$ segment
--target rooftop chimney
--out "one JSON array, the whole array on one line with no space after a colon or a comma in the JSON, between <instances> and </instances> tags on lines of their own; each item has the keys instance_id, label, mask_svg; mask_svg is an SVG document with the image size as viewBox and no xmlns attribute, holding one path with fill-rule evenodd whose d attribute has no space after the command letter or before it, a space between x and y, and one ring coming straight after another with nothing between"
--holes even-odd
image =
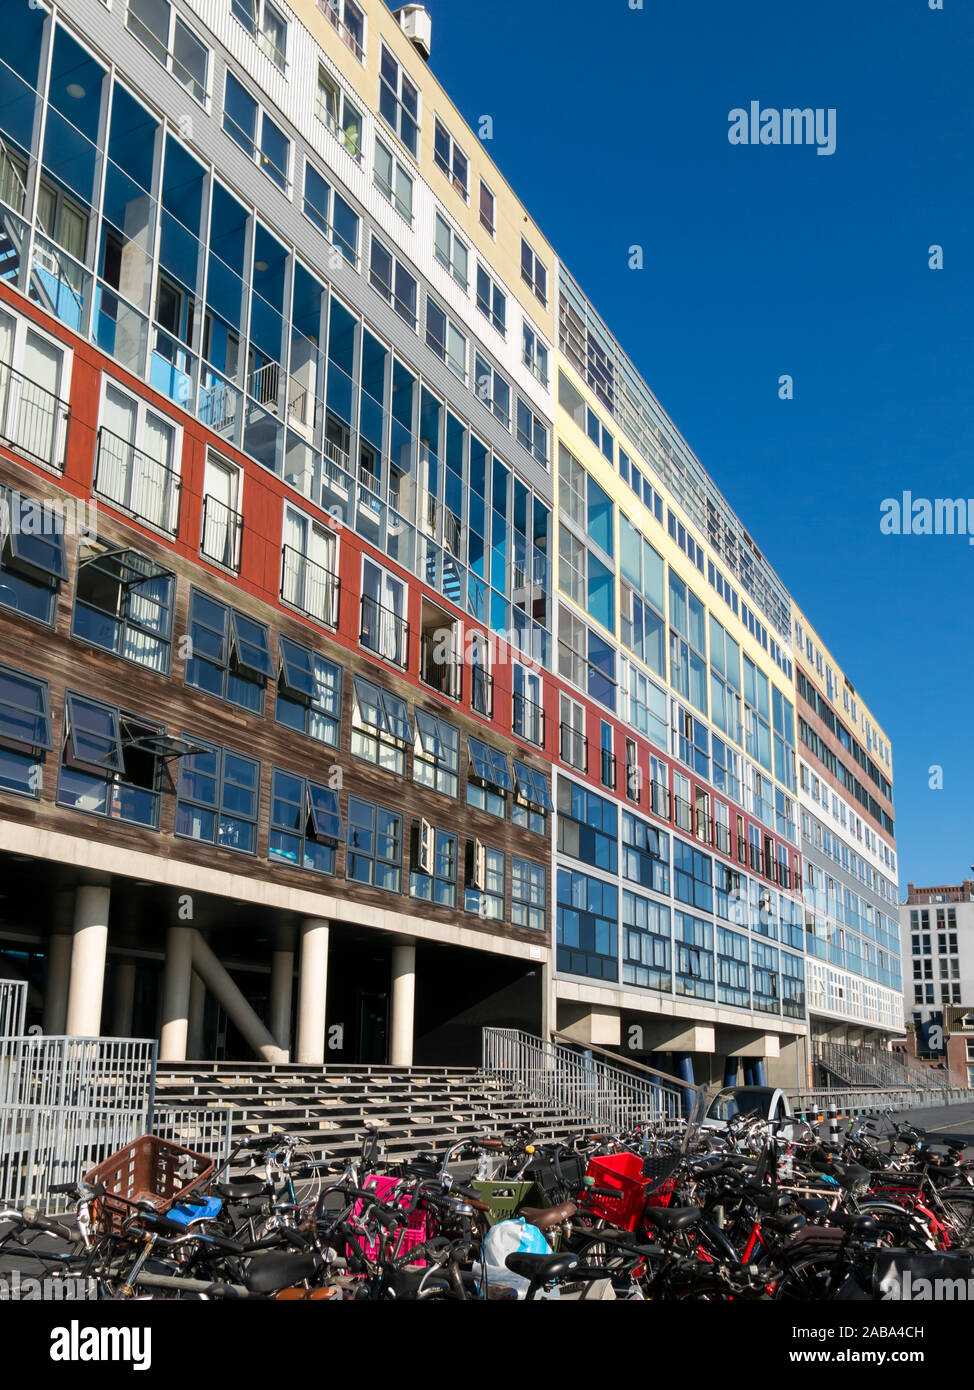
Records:
<instances>
[{"instance_id":1,"label":"rooftop chimney","mask_svg":"<svg viewBox=\"0 0 974 1390\"><path fill-rule=\"evenodd\" d=\"M428 62L431 50L432 20L430 15L422 4L409 4L395 12L400 26L424 60Z\"/></svg>"}]
</instances>

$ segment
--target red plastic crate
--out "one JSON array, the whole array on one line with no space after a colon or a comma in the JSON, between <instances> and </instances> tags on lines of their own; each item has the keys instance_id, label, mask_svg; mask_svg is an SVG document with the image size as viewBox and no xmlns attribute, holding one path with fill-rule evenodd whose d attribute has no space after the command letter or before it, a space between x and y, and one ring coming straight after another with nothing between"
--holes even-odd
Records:
<instances>
[{"instance_id":1,"label":"red plastic crate","mask_svg":"<svg viewBox=\"0 0 974 1390\"><path fill-rule=\"evenodd\" d=\"M637 1230L646 1202L645 1182L642 1176L643 1161L640 1155L628 1153L596 1157L589 1160L586 1176L591 1177L596 1188L613 1191L614 1196L604 1196L597 1193L582 1193L585 1210L611 1223L619 1229L629 1231Z\"/></svg>"}]
</instances>

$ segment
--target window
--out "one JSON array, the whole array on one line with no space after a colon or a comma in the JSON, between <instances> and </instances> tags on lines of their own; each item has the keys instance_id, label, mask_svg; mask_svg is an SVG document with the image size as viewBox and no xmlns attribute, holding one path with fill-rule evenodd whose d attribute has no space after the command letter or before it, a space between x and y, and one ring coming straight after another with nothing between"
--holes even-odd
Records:
<instances>
[{"instance_id":1,"label":"window","mask_svg":"<svg viewBox=\"0 0 974 1390\"><path fill-rule=\"evenodd\" d=\"M425 821L413 821L412 826L412 869L410 875L410 896L450 908L455 908L457 899L458 840L457 834L434 827Z\"/></svg>"},{"instance_id":2,"label":"window","mask_svg":"<svg viewBox=\"0 0 974 1390\"><path fill-rule=\"evenodd\" d=\"M0 438L31 458L59 471L63 469L69 416L67 381L70 359L63 348L38 331L30 322L0 310ZM0 181L5 157L0 156Z\"/></svg>"},{"instance_id":3,"label":"window","mask_svg":"<svg viewBox=\"0 0 974 1390\"><path fill-rule=\"evenodd\" d=\"M479 400L509 429L511 422L510 404L511 396L510 386L479 352L475 356L475 392Z\"/></svg>"},{"instance_id":4,"label":"window","mask_svg":"<svg viewBox=\"0 0 974 1390\"><path fill-rule=\"evenodd\" d=\"M761 942L753 942L752 948L753 990L753 1006L755 1010L768 1013L780 1013L779 993L778 950Z\"/></svg>"},{"instance_id":5,"label":"window","mask_svg":"<svg viewBox=\"0 0 974 1390\"><path fill-rule=\"evenodd\" d=\"M231 570L239 570L242 521L239 506L241 470L208 452L204 474L204 491L201 526L200 553L208 559Z\"/></svg>"},{"instance_id":6,"label":"window","mask_svg":"<svg viewBox=\"0 0 974 1390\"><path fill-rule=\"evenodd\" d=\"M747 1009L750 1003L749 952L747 938L718 925L717 930L717 997L719 1002Z\"/></svg>"},{"instance_id":7,"label":"window","mask_svg":"<svg viewBox=\"0 0 974 1390\"><path fill-rule=\"evenodd\" d=\"M360 641L364 647L399 667L407 667L409 658L409 627L405 620L407 594L405 585L393 575L366 559L363 560Z\"/></svg>"},{"instance_id":8,"label":"window","mask_svg":"<svg viewBox=\"0 0 974 1390\"><path fill-rule=\"evenodd\" d=\"M495 196L485 182L480 180L480 223L493 238L495 234L496 226L496 209Z\"/></svg>"},{"instance_id":9,"label":"window","mask_svg":"<svg viewBox=\"0 0 974 1390\"><path fill-rule=\"evenodd\" d=\"M506 336L506 317L507 297L482 265L478 263L477 272L477 307L493 326L502 336Z\"/></svg>"},{"instance_id":10,"label":"window","mask_svg":"<svg viewBox=\"0 0 974 1390\"><path fill-rule=\"evenodd\" d=\"M168 0L128 0L125 25L149 51L197 101L205 104L208 86L209 50L186 25Z\"/></svg>"},{"instance_id":11,"label":"window","mask_svg":"<svg viewBox=\"0 0 974 1390\"><path fill-rule=\"evenodd\" d=\"M287 23L282 14L267 0L231 0L232 13L257 42L259 47L279 70L284 71L286 67Z\"/></svg>"},{"instance_id":12,"label":"window","mask_svg":"<svg viewBox=\"0 0 974 1390\"><path fill-rule=\"evenodd\" d=\"M364 61L364 31L365 21L362 9L351 0L319 0L319 7L350 49L360 61Z\"/></svg>"},{"instance_id":13,"label":"window","mask_svg":"<svg viewBox=\"0 0 974 1390\"><path fill-rule=\"evenodd\" d=\"M675 912L676 992L680 995L711 1000L715 998L714 975L714 929L712 924L681 912Z\"/></svg>"},{"instance_id":14,"label":"window","mask_svg":"<svg viewBox=\"0 0 974 1390\"><path fill-rule=\"evenodd\" d=\"M673 838L673 851L674 896L680 901L707 912L713 912L713 888L712 884L713 862L710 857L701 853L678 838Z\"/></svg>"},{"instance_id":15,"label":"window","mask_svg":"<svg viewBox=\"0 0 974 1390\"><path fill-rule=\"evenodd\" d=\"M456 234L443 216L438 211L435 216L435 233L434 254L442 266L446 268L465 292L469 288L468 273L469 254L467 247Z\"/></svg>"},{"instance_id":16,"label":"window","mask_svg":"<svg viewBox=\"0 0 974 1390\"><path fill-rule=\"evenodd\" d=\"M373 234L371 241L370 268L370 283L393 307L396 313L415 331L417 324L418 289L416 280Z\"/></svg>"},{"instance_id":17,"label":"window","mask_svg":"<svg viewBox=\"0 0 974 1390\"><path fill-rule=\"evenodd\" d=\"M473 711L488 719L493 716L493 678L489 671L489 649L486 637L482 633L471 632L469 652L471 669L471 707Z\"/></svg>"},{"instance_id":18,"label":"window","mask_svg":"<svg viewBox=\"0 0 974 1390\"><path fill-rule=\"evenodd\" d=\"M400 776L405 776L406 748L414 741L406 701L361 676L354 679L354 692L351 746L352 754Z\"/></svg>"},{"instance_id":19,"label":"window","mask_svg":"<svg viewBox=\"0 0 974 1390\"><path fill-rule=\"evenodd\" d=\"M392 892L399 892L401 887L402 829L402 816L385 808L350 796L348 814L349 822L346 873L347 879Z\"/></svg>"},{"instance_id":20,"label":"window","mask_svg":"<svg viewBox=\"0 0 974 1390\"><path fill-rule=\"evenodd\" d=\"M430 712L416 708L415 713L416 736L414 744L413 781L456 799L459 791L460 736L458 730Z\"/></svg>"},{"instance_id":21,"label":"window","mask_svg":"<svg viewBox=\"0 0 974 1390\"><path fill-rule=\"evenodd\" d=\"M526 240L522 236L521 247L521 268L522 278L544 306L547 307L547 270Z\"/></svg>"},{"instance_id":22,"label":"window","mask_svg":"<svg viewBox=\"0 0 974 1390\"><path fill-rule=\"evenodd\" d=\"M219 746L192 740L199 750L180 759L177 803L174 829L176 835L217 845L221 848L252 854L256 853L260 770L260 763Z\"/></svg>"},{"instance_id":23,"label":"window","mask_svg":"<svg viewBox=\"0 0 974 1390\"><path fill-rule=\"evenodd\" d=\"M517 857L512 857L511 908L511 925L544 931L547 923L547 876L545 867Z\"/></svg>"},{"instance_id":24,"label":"window","mask_svg":"<svg viewBox=\"0 0 974 1390\"><path fill-rule=\"evenodd\" d=\"M523 323L523 348L522 359L525 365L547 390L549 383L549 350L534 330L525 319Z\"/></svg>"},{"instance_id":25,"label":"window","mask_svg":"<svg viewBox=\"0 0 974 1390\"><path fill-rule=\"evenodd\" d=\"M263 713L266 680L273 675L268 627L193 589L190 604L190 654L186 666L186 683L258 714Z\"/></svg>"},{"instance_id":26,"label":"window","mask_svg":"<svg viewBox=\"0 0 974 1390\"><path fill-rule=\"evenodd\" d=\"M518 396L517 401L517 441L523 449L527 449L543 467L547 468L547 425L536 415L527 402ZM616 620L612 619L603 626L612 628L616 627Z\"/></svg>"},{"instance_id":27,"label":"window","mask_svg":"<svg viewBox=\"0 0 974 1390\"><path fill-rule=\"evenodd\" d=\"M671 683L677 692L692 703L697 710L706 715L708 710L705 620L705 609L703 604L671 568L669 578Z\"/></svg>"},{"instance_id":28,"label":"window","mask_svg":"<svg viewBox=\"0 0 974 1390\"><path fill-rule=\"evenodd\" d=\"M53 625L60 582L67 578L63 519L53 506L35 501L16 490L0 487L0 604L47 625Z\"/></svg>"},{"instance_id":29,"label":"window","mask_svg":"<svg viewBox=\"0 0 974 1390\"><path fill-rule=\"evenodd\" d=\"M503 852L486 847L478 841L467 841L466 882L464 900L465 911L476 914L486 920L503 921L505 917L505 856Z\"/></svg>"},{"instance_id":30,"label":"window","mask_svg":"<svg viewBox=\"0 0 974 1390\"><path fill-rule=\"evenodd\" d=\"M269 859L333 876L336 869L337 845L346 839L337 791L274 768L272 780L272 801L268 855Z\"/></svg>"},{"instance_id":31,"label":"window","mask_svg":"<svg viewBox=\"0 0 974 1390\"><path fill-rule=\"evenodd\" d=\"M362 145L363 123L362 113L324 66L319 63L317 96L315 111L317 116L338 140L347 153L357 162L361 162L363 151Z\"/></svg>"},{"instance_id":32,"label":"window","mask_svg":"<svg viewBox=\"0 0 974 1390\"><path fill-rule=\"evenodd\" d=\"M468 746L470 758L467 786L467 802L502 819L506 814L507 797L515 792L506 754L468 735Z\"/></svg>"},{"instance_id":33,"label":"window","mask_svg":"<svg viewBox=\"0 0 974 1390\"><path fill-rule=\"evenodd\" d=\"M304 213L323 235L327 237L351 265L357 266L358 254L359 217L345 201L318 172L309 160L305 163Z\"/></svg>"},{"instance_id":34,"label":"window","mask_svg":"<svg viewBox=\"0 0 974 1390\"><path fill-rule=\"evenodd\" d=\"M379 99L380 114L415 159L418 155L419 103L418 90L401 67L387 47L383 43L381 53Z\"/></svg>"},{"instance_id":35,"label":"window","mask_svg":"<svg viewBox=\"0 0 974 1390\"><path fill-rule=\"evenodd\" d=\"M68 693L66 699L61 768L58 777L57 804L73 809L158 829L162 766L165 739L160 727L88 698Z\"/></svg>"},{"instance_id":36,"label":"window","mask_svg":"<svg viewBox=\"0 0 974 1390\"><path fill-rule=\"evenodd\" d=\"M572 974L607 980L618 980L617 942L618 920L618 890L616 886L580 872L559 869L557 875L557 969Z\"/></svg>"},{"instance_id":37,"label":"window","mask_svg":"<svg viewBox=\"0 0 974 1390\"><path fill-rule=\"evenodd\" d=\"M558 851L613 874L617 871L617 844L618 828L616 807L612 802L565 777L559 777L557 789L558 815Z\"/></svg>"},{"instance_id":38,"label":"window","mask_svg":"<svg viewBox=\"0 0 974 1390\"><path fill-rule=\"evenodd\" d=\"M669 894L669 835L628 812L622 812L622 872L624 877L658 893Z\"/></svg>"},{"instance_id":39,"label":"window","mask_svg":"<svg viewBox=\"0 0 974 1390\"><path fill-rule=\"evenodd\" d=\"M426 335L427 345L448 365L450 369L462 382L466 383L467 338L447 316L435 301L428 294L427 299L427 322Z\"/></svg>"},{"instance_id":40,"label":"window","mask_svg":"<svg viewBox=\"0 0 974 1390\"><path fill-rule=\"evenodd\" d=\"M554 809L547 777L515 758L513 765L515 778L516 793L512 806L512 820L514 824L542 835L547 834L547 814Z\"/></svg>"},{"instance_id":41,"label":"window","mask_svg":"<svg viewBox=\"0 0 974 1390\"><path fill-rule=\"evenodd\" d=\"M307 648L282 636L278 639L279 669L275 707L275 721L332 747L340 747L342 689L343 677L342 668Z\"/></svg>"},{"instance_id":42,"label":"window","mask_svg":"<svg viewBox=\"0 0 974 1390\"><path fill-rule=\"evenodd\" d=\"M170 671L175 576L171 572L137 551L87 540L82 544L77 575L71 635L164 675Z\"/></svg>"},{"instance_id":43,"label":"window","mask_svg":"<svg viewBox=\"0 0 974 1390\"><path fill-rule=\"evenodd\" d=\"M512 713L512 731L520 737L540 747L545 745L545 712L542 702L542 681L540 673L530 669L516 662L513 667Z\"/></svg>"},{"instance_id":44,"label":"window","mask_svg":"<svg viewBox=\"0 0 974 1390\"><path fill-rule=\"evenodd\" d=\"M374 181L382 194L396 209L411 226L413 214L413 178L377 135L375 143Z\"/></svg>"},{"instance_id":45,"label":"window","mask_svg":"<svg viewBox=\"0 0 974 1390\"><path fill-rule=\"evenodd\" d=\"M284 602L325 625L335 626L338 620L340 587L337 572L337 543L334 531L289 505L285 505L283 531L281 597Z\"/></svg>"},{"instance_id":46,"label":"window","mask_svg":"<svg viewBox=\"0 0 974 1390\"><path fill-rule=\"evenodd\" d=\"M117 507L161 530L176 535L179 524L180 480L176 467L180 434L173 422L148 407L144 401L122 390L113 382L106 380L98 435L94 482L95 491Z\"/></svg>"},{"instance_id":47,"label":"window","mask_svg":"<svg viewBox=\"0 0 974 1390\"><path fill-rule=\"evenodd\" d=\"M225 131L272 180L280 188L286 192L289 188L290 168L290 142L283 132L229 70L226 75L223 127Z\"/></svg>"},{"instance_id":48,"label":"window","mask_svg":"<svg viewBox=\"0 0 974 1390\"><path fill-rule=\"evenodd\" d=\"M669 908L646 899L625 889L623 895L623 983L668 992L671 987L671 949Z\"/></svg>"},{"instance_id":49,"label":"window","mask_svg":"<svg viewBox=\"0 0 974 1390\"><path fill-rule=\"evenodd\" d=\"M42 768L45 752L53 750L53 741L47 683L6 667L0 667L0 789L39 798L42 785Z\"/></svg>"},{"instance_id":50,"label":"window","mask_svg":"<svg viewBox=\"0 0 974 1390\"><path fill-rule=\"evenodd\" d=\"M588 743L584 734L585 720L584 706L561 692L560 697L560 755L563 762L582 771L587 771L588 759Z\"/></svg>"},{"instance_id":51,"label":"window","mask_svg":"<svg viewBox=\"0 0 974 1390\"><path fill-rule=\"evenodd\" d=\"M451 181L455 189L466 202L468 198L469 161L457 143L437 116L434 123L434 161L443 174Z\"/></svg>"}]
</instances>

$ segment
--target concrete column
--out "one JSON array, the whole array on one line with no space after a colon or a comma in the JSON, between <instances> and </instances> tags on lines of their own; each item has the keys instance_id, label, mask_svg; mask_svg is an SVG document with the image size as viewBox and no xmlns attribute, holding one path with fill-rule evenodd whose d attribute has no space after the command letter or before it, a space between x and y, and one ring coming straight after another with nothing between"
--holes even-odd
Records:
<instances>
[{"instance_id":1,"label":"concrete column","mask_svg":"<svg viewBox=\"0 0 974 1390\"><path fill-rule=\"evenodd\" d=\"M71 1036L92 1037L100 1035L111 889L102 885L81 885L76 894L68 999L65 1032Z\"/></svg>"},{"instance_id":2,"label":"concrete column","mask_svg":"<svg viewBox=\"0 0 974 1390\"><path fill-rule=\"evenodd\" d=\"M396 945L392 950L391 1041L390 1060L393 1065L412 1066L413 1056L414 1013L415 1003L415 944Z\"/></svg>"},{"instance_id":3,"label":"concrete column","mask_svg":"<svg viewBox=\"0 0 974 1390\"><path fill-rule=\"evenodd\" d=\"M241 991L198 930L191 929L192 964L210 992L214 994L247 1042L261 1060L279 1064L288 1061L287 1054L281 1050L263 1023L252 1008Z\"/></svg>"},{"instance_id":4,"label":"concrete column","mask_svg":"<svg viewBox=\"0 0 974 1390\"><path fill-rule=\"evenodd\" d=\"M271 1032L281 1047L286 1051L290 1050L292 1011L294 963L294 939L292 930L282 927L277 931L271 962L269 1009L269 1026Z\"/></svg>"},{"instance_id":5,"label":"concrete column","mask_svg":"<svg viewBox=\"0 0 974 1390\"><path fill-rule=\"evenodd\" d=\"M203 1039L206 992L205 986L200 976L194 970L191 976L187 1044L187 1057L192 1060L201 1059L203 1055Z\"/></svg>"},{"instance_id":6,"label":"concrete column","mask_svg":"<svg viewBox=\"0 0 974 1390\"><path fill-rule=\"evenodd\" d=\"M73 889L60 889L54 895L51 932L48 943L44 990L42 1025L45 1034L58 1036L65 1032L70 971L75 895Z\"/></svg>"},{"instance_id":7,"label":"concrete column","mask_svg":"<svg viewBox=\"0 0 974 1390\"><path fill-rule=\"evenodd\" d=\"M189 1025L189 1010L192 970L194 929L187 927L170 927L167 933L163 988L162 1016L160 1034L159 1061L169 1062L186 1060Z\"/></svg>"},{"instance_id":8,"label":"concrete column","mask_svg":"<svg viewBox=\"0 0 974 1390\"><path fill-rule=\"evenodd\" d=\"M132 958L123 958L113 964L113 1009L112 1034L116 1037L127 1038L132 1036L133 1029L136 964Z\"/></svg>"},{"instance_id":9,"label":"concrete column","mask_svg":"<svg viewBox=\"0 0 974 1390\"><path fill-rule=\"evenodd\" d=\"M298 1009L295 1062L321 1065L324 1061L328 973L329 925L325 920L311 918L303 921L300 927L300 963L298 989Z\"/></svg>"}]
</instances>

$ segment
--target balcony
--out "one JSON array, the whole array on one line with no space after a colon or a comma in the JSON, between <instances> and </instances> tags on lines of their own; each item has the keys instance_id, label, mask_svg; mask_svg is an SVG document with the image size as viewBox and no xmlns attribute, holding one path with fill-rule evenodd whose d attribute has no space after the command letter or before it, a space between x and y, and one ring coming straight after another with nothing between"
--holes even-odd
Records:
<instances>
[{"instance_id":1,"label":"balcony","mask_svg":"<svg viewBox=\"0 0 974 1390\"><path fill-rule=\"evenodd\" d=\"M518 736L543 749L545 739L545 712L542 706L531 700L522 693L514 692L512 704L512 730Z\"/></svg>"},{"instance_id":2,"label":"balcony","mask_svg":"<svg viewBox=\"0 0 974 1390\"><path fill-rule=\"evenodd\" d=\"M637 804L641 802L641 794L642 774L638 764L634 764L627 761L625 770L627 798Z\"/></svg>"},{"instance_id":3,"label":"balcony","mask_svg":"<svg viewBox=\"0 0 974 1390\"><path fill-rule=\"evenodd\" d=\"M717 850L727 856L732 855L732 837L729 828L718 821L715 825L715 846Z\"/></svg>"},{"instance_id":4,"label":"balcony","mask_svg":"<svg viewBox=\"0 0 974 1390\"><path fill-rule=\"evenodd\" d=\"M340 580L336 574L292 547L285 545L282 550L282 570L281 597L283 602L329 627L337 627L340 599Z\"/></svg>"},{"instance_id":5,"label":"balcony","mask_svg":"<svg viewBox=\"0 0 974 1390\"><path fill-rule=\"evenodd\" d=\"M360 62L364 62L364 50L362 44L361 19L359 15L357 31L342 19L340 11L340 0L318 0L318 8L330 23L354 55ZM352 17L357 13L354 7L346 5L346 15Z\"/></svg>"},{"instance_id":6,"label":"balcony","mask_svg":"<svg viewBox=\"0 0 974 1390\"><path fill-rule=\"evenodd\" d=\"M98 434L93 487L96 493L133 517L172 535L178 534L181 487L180 477L172 468L138 449L133 444L102 427Z\"/></svg>"},{"instance_id":7,"label":"balcony","mask_svg":"<svg viewBox=\"0 0 974 1390\"><path fill-rule=\"evenodd\" d=\"M560 726L560 754L561 760L571 767L583 772L588 772L588 739L572 726L562 722Z\"/></svg>"},{"instance_id":8,"label":"balcony","mask_svg":"<svg viewBox=\"0 0 974 1390\"><path fill-rule=\"evenodd\" d=\"M471 708L476 713L487 719L492 719L494 706L494 679L482 665L476 664L471 666Z\"/></svg>"},{"instance_id":9,"label":"balcony","mask_svg":"<svg viewBox=\"0 0 974 1390\"><path fill-rule=\"evenodd\" d=\"M203 500L200 547L200 555L228 569L240 571L240 548L243 518L241 514L207 493Z\"/></svg>"},{"instance_id":10,"label":"balcony","mask_svg":"<svg viewBox=\"0 0 974 1390\"><path fill-rule=\"evenodd\" d=\"M698 807L695 811L695 836L697 840L712 847L714 840L714 822L708 813Z\"/></svg>"},{"instance_id":11,"label":"balcony","mask_svg":"<svg viewBox=\"0 0 974 1390\"><path fill-rule=\"evenodd\" d=\"M609 749L604 748L600 750L600 780L604 787L615 790L617 782L617 763L616 756Z\"/></svg>"},{"instance_id":12,"label":"balcony","mask_svg":"<svg viewBox=\"0 0 974 1390\"><path fill-rule=\"evenodd\" d=\"M63 471L67 433L70 413L67 403L41 386L14 370L10 364L0 360L0 438L23 454L56 470Z\"/></svg>"},{"instance_id":13,"label":"balcony","mask_svg":"<svg viewBox=\"0 0 974 1390\"><path fill-rule=\"evenodd\" d=\"M460 700L462 692L462 665L455 655L451 639L442 635L442 630L432 631L424 629L421 634L420 675L423 682L439 693L453 700Z\"/></svg>"},{"instance_id":14,"label":"balcony","mask_svg":"<svg viewBox=\"0 0 974 1390\"><path fill-rule=\"evenodd\" d=\"M671 795L669 789L663 784L653 780L650 785L650 809L654 815L664 820L669 821L671 817Z\"/></svg>"},{"instance_id":15,"label":"balcony","mask_svg":"<svg viewBox=\"0 0 974 1390\"><path fill-rule=\"evenodd\" d=\"M360 621L360 639L362 646L376 655L402 668L408 667L409 653L410 629L405 619L395 612L385 607L369 596L363 595L361 600Z\"/></svg>"},{"instance_id":16,"label":"balcony","mask_svg":"<svg viewBox=\"0 0 974 1390\"><path fill-rule=\"evenodd\" d=\"M695 814L693 805L676 796L673 800L674 816L674 822L677 827L689 833L693 833L695 826Z\"/></svg>"}]
</instances>

